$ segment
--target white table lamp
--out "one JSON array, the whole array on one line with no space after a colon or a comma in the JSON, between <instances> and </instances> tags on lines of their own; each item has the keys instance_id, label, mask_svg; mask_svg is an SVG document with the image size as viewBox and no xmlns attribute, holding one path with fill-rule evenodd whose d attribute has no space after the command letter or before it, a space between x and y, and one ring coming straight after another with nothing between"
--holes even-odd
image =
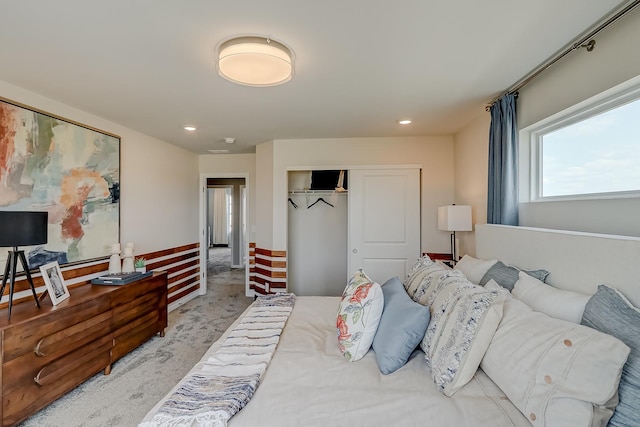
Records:
<instances>
[{"instance_id":1,"label":"white table lamp","mask_svg":"<svg viewBox=\"0 0 640 427\"><path fill-rule=\"evenodd\" d=\"M467 205L450 205L446 206L438 207L438 230L451 231L451 252L454 263L456 262L458 257L455 231L472 231L472 207Z\"/></svg>"}]
</instances>

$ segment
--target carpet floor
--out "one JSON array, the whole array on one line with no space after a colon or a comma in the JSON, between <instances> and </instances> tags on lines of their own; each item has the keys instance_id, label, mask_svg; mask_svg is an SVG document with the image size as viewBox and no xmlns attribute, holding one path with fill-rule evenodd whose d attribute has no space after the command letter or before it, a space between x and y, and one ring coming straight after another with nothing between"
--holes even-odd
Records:
<instances>
[{"instance_id":1,"label":"carpet floor","mask_svg":"<svg viewBox=\"0 0 640 427\"><path fill-rule=\"evenodd\" d=\"M227 248L217 248L210 251L207 281L207 293L194 299L169 313L168 326L165 337L155 337L113 364L111 374L107 376L99 373L18 425L24 427L135 427L151 408L198 362L209 347L254 300L245 296L245 269L230 269L229 259L230 253Z\"/></svg>"}]
</instances>

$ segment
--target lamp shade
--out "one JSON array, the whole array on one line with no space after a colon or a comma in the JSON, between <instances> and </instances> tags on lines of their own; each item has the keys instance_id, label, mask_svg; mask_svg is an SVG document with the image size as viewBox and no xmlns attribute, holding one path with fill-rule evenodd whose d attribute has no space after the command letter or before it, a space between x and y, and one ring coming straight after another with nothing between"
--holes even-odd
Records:
<instances>
[{"instance_id":1,"label":"lamp shade","mask_svg":"<svg viewBox=\"0 0 640 427\"><path fill-rule=\"evenodd\" d=\"M226 79L235 83L251 86L272 86L285 83L292 78L294 70L292 51L283 44L269 38L250 36L231 38L219 45L217 56L217 68L220 75Z\"/></svg>"},{"instance_id":2,"label":"lamp shade","mask_svg":"<svg viewBox=\"0 0 640 427\"><path fill-rule=\"evenodd\" d=\"M8 247L27 246L47 243L48 212L18 211L0 211L0 247Z\"/></svg>"},{"instance_id":3,"label":"lamp shade","mask_svg":"<svg viewBox=\"0 0 640 427\"><path fill-rule=\"evenodd\" d=\"M465 205L451 205L447 206L438 207L438 230L455 231L472 231L472 213L471 206Z\"/></svg>"}]
</instances>

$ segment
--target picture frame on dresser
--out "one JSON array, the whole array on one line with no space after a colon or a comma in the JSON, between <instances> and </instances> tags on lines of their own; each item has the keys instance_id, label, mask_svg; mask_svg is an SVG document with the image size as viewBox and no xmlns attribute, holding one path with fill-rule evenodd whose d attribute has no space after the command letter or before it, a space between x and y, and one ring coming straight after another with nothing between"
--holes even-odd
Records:
<instances>
[{"instance_id":1,"label":"picture frame on dresser","mask_svg":"<svg viewBox=\"0 0 640 427\"><path fill-rule=\"evenodd\" d=\"M56 261L40 266L40 270L49 295L54 306L69 298L70 297L70 293L66 285L59 265L57 261Z\"/></svg>"}]
</instances>

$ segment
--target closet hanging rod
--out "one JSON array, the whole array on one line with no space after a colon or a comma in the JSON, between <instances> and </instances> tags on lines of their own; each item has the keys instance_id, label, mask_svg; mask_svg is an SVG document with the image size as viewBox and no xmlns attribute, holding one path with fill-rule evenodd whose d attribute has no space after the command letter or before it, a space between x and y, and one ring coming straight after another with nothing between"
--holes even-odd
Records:
<instances>
[{"instance_id":1,"label":"closet hanging rod","mask_svg":"<svg viewBox=\"0 0 640 427\"><path fill-rule=\"evenodd\" d=\"M297 194L347 194L348 190L341 191L333 190L291 190L288 192L290 195Z\"/></svg>"}]
</instances>

